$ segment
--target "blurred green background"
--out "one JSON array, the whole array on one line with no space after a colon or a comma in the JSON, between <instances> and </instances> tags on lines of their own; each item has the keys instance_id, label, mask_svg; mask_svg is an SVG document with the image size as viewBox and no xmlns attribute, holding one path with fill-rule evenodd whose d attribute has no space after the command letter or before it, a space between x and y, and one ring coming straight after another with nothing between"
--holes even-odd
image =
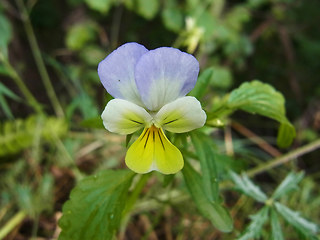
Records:
<instances>
[{"instance_id":1,"label":"blurred green background","mask_svg":"<svg viewBox=\"0 0 320 240\"><path fill-rule=\"evenodd\" d=\"M124 167L125 137L108 133L103 129L99 116L110 98L101 84L97 72L97 64L117 47L126 42L137 42L151 49L163 46L172 46L192 54L200 61L201 71L209 83L201 100L204 107L210 110L227 93L244 82L257 79L270 84L283 94L286 100L287 117L296 126L297 136L292 146L286 149L275 149L277 125L274 121L244 113L236 113L214 132L215 143L219 149L229 157L234 169L241 170L272 158L319 139L320 127L320 30L320 1L316 0L155 0L1 0L0 5L0 195L0 228L16 217L16 221L6 239L29 239L33 236L37 239L55 239L58 235L57 219L61 216L62 205L68 198L71 189L79 179L100 169ZM236 234L241 232L257 205L251 200L240 198L231 192L226 192L229 206L234 217L236 231L232 234L223 235L210 226L208 222L197 215L193 206L188 209L174 203L160 204L148 210L140 209L119 235L119 239L201 239L233 239ZM284 169L304 170L307 174L301 185L301 190L289 198L284 197L282 201L319 223L320 209L319 183L320 177L319 149L301 157L286 165ZM273 171L257 176L256 180L269 191L284 177L284 170L277 173ZM274 150L267 151L251 139L264 139L266 144ZM145 200L157 192L156 188L145 190ZM161 188L162 182L154 179L154 185ZM296 239L292 233L288 231L287 239ZM178 176L176 185L181 187Z\"/></svg>"}]
</instances>

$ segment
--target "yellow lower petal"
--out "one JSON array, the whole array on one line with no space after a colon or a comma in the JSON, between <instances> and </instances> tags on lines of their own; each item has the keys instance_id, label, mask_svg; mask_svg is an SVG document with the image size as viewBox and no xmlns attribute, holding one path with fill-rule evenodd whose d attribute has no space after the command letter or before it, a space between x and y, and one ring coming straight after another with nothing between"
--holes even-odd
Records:
<instances>
[{"instance_id":1,"label":"yellow lower petal","mask_svg":"<svg viewBox=\"0 0 320 240\"><path fill-rule=\"evenodd\" d=\"M184 164L182 155L180 151L168 140L161 128L156 128L154 125L149 128L145 128L141 135L129 148L125 158L126 164L130 169L138 173L146 173L155 170L160 172L164 174L173 174L181 170Z\"/></svg>"}]
</instances>

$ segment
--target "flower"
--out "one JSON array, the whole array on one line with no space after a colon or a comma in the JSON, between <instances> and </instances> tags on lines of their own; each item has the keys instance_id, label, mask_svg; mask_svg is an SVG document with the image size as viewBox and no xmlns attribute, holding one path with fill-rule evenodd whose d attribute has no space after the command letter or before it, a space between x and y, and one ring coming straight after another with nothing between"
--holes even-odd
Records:
<instances>
[{"instance_id":1,"label":"flower","mask_svg":"<svg viewBox=\"0 0 320 240\"><path fill-rule=\"evenodd\" d=\"M103 85L109 94L115 98L108 102L101 116L106 129L112 132L122 134L130 134L144 128L138 139L128 149L125 159L126 165L132 170L138 173L145 173L155 170L165 174L172 174L181 170L184 164L181 152L166 137L164 130L179 133L187 132L203 126L206 120L206 115L197 99L186 95L195 85L199 71L199 63L193 56L174 48L162 47L150 51L140 44L134 43L126 43L114 51L98 64L98 74Z\"/></svg>"}]
</instances>

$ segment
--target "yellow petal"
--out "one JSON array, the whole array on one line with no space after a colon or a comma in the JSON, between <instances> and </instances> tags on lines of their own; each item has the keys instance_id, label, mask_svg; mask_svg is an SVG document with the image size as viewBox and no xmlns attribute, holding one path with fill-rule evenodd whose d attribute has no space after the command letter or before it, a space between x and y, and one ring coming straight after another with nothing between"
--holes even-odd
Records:
<instances>
[{"instance_id":1,"label":"yellow petal","mask_svg":"<svg viewBox=\"0 0 320 240\"><path fill-rule=\"evenodd\" d=\"M125 158L126 164L130 169L138 173L146 173L155 170L160 172L164 174L173 174L181 170L184 164L182 155L180 151L168 140L161 128L156 128L154 125L149 128L145 128L141 135L129 148Z\"/></svg>"}]
</instances>

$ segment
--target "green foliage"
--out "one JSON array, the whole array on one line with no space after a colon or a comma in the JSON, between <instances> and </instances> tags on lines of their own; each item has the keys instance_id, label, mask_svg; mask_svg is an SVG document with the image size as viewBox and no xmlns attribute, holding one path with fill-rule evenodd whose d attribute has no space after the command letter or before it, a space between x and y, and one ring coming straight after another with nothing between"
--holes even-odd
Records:
<instances>
[{"instance_id":1,"label":"green foliage","mask_svg":"<svg viewBox=\"0 0 320 240\"><path fill-rule=\"evenodd\" d=\"M0 10L0 36L1 34L0 43L0 53L2 53L6 58L8 54L7 51L7 47L12 37L12 30L10 22L8 20Z\"/></svg>"},{"instance_id":2,"label":"green foliage","mask_svg":"<svg viewBox=\"0 0 320 240\"><path fill-rule=\"evenodd\" d=\"M230 177L240 191L256 200L265 204L265 206L257 213L251 217L252 221L243 233L238 239L243 240L259 237L262 231L263 224L267 221L270 221L272 229L271 233L272 239L283 239L283 236L278 217L280 215L291 225L308 239L312 239L319 231L319 226L301 217L299 213L294 211L280 203L275 201L274 200L296 188L298 183L303 178L303 173L289 173L287 176L273 193L272 198L267 199L266 194L264 193L250 181L248 177L244 175L241 177L234 173L230 172ZM269 217L269 209L271 213Z\"/></svg>"},{"instance_id":3,"label":"green foliage","mask_svg":"<svg viewBox=\"0 0 320 240\"><path fill-rule=\"evenodd\" d=\"M213 71L213 73L210 80L211 86L214 88L223 89L227 89L232 85L233 81L232 75L229 69L228 68L217 65L212 67Z\"/></svg>"},{"instance_id":4,"label":"green foliage","mask_svg":"<svg viewBox=\"0 0 320 240\"><path fill-rule=\"evenodd\" d=\"M283 234L281 228L281 227L278 216L275 210L272 209L271 212L270 220L271 222L271 231L272 229L271 235L271 239L282 240L284 240Z\"/></svg>"},{"instance_id":5,"label":"green foliage","mask_svg":"<svg viewBox=\"0 0 320 240\"><path fill-rule=\"evenodd\" d=\"M127 8L134 11L138 14L142 16L147 19L151 19L154 18L158 11L160 6L159 1L155 0L125 0L124 2Z\"/></svg>"},{"instance_id":6,"label":"green foliage","mask_svg":"<svg viewBox=\"0 0 320 240\"><path fill-rule=\"evenodd\" d=\"M266 195L261 191L261 189L250 180L247 175L243 174L242 177L240 177L235 173L230 171L229 174L237 189L246 195L251 197L256 200L263 203L268 199Z\"/></svg>"},{"instance_id":7,"label":"green foliage","mask_svg":"<svg viewBox=\"0 0 320 240\"><path fill-rule=\"evenodd\" d=\"M136 0L137 12L139 14L147 19L150 19L154 18L158 10L159 6L159 1L157 0Z\"/></svg>"},{"instance_id":8,"label":"green foliage","mask_svg":"<svg viewBox=\"0 0 320 240\"><path fill-rule=\"evenodd\" d=\"M81 48L80 56L84 63L85 63L89 66L96 68L96 67L101 60L105 58L106 54L104 50L97 46L93 45L89 46L88 46L82 49Z\"/></svg>"},{"instance_id":9,"label":"green foliage","mask_svg":"<svg viewBox=\"0 0 320 240\"><path fill-rule=\"evenodd\" d=\"M268 220L269 208L265 207L264 207L254 215L250 216L251 220L250 224L248 226L245 230L244 233L236 240L247 240L259 238L261 234L263 226L266 222Z\"/></svg>"},{"instance_id":10,"label":"green foliage","mask_svg":"<svg viewBox=\"0 0 320 240\"><path fill-rule=\"evenodd\" d=\"M216 156L214 151L210 145L210 138L206 135L196 131L191 134L191 138L193 145L195 149L201 165L203 184L203 189L207 196L210 201L217 201L219 197L218 194L219 191L218 178L216 163Z\"/></svg>"},{"instance_id":11,"label":"green foliage","mask_svg":"<svg viewBox=\"0 0 320 240\"><path fill-rule=\"evenodd\" d=\"M285 106L284 97L270 85L257 81L253 81L244 83L238 88L232 91L225 101L220 104L222 105L217 106L209 118L221 117L221 116L229 114L236 110L242 110L253 114L257 114L273 119L277 121L281 124L280 127L278 139L278 143L281 147L285 147L289 146L292 142L295 136L295 129L287 119L285 113Z\"/></svg>"},{"instance_id":12,"label":"green foliage","mask_svg":"<svg viewBox=\"0 0 320 240\"><path fill-rule=\"evenodd\" d=\"M5 114L8 118L13 119L14 117L10 109L10 108L7 103L6 99L4 98L5 96L16 101L20 101L21 99L14 93L4 85L0 82L0 105L2 108Z\"/></svg>"},{"instance_id":13,"label":"green foliage","mask_svg":"<svg viewBox=\"0 0 320 240\"><path fill-rule=\"evenodd\" d=\"M295 228L302 234L308 238L312 238L315 234L319 232L319 228L316 224L311 222L300 216L300 213L296 212L281 204L277 202L276 201L275 206L275 207L278 213L291 225Z\"/></svg>"},{"instance_id":14,"label":"green foliage","mask_svg":"<svg viewBox=\"0 0 320 240\"><path fill-rule=\"evenodd\" d=\"M108 12L112 5L114 1L115 0L85 0L85 2L88 6L90 8L103 14L109 13Z\"/></svg>"},{"instance_id":15,"label":"green foliage","mask_svg":"<svg viewBox=\"0 0 320 240\"><path fill-rule=\"evenodd\" d=\"M165 4L166 4L161 16L162 16L162 20L166 28L170 30L175 32L179 32L182 28L184 24L184 18L183 14L180 10L176 5L175 1L169 1L171 0L165 2Z\"/></svg>"},{"instance_id":16,"label":"green foliage","mask_svg":"<svg viewBox=\"0 0 320 240\"><path fill-rule=\"evenodd\" d=\"M234 109L240 109L248 112L254 114L259 114L273 119L281 123L287 121L285 114L285 110L284 99L281 93L278 92L271 86L258 81L253 81L244 83L238 88L232 91L228 99L228 106Z\"/></svg>"},{"instance_id":17,"label":"green foliage","mask_svg":"<svg viewBox=\"0 0 320 240\"><path fill-rule=\"evenodd\" d=\"M3 156L20 152L22 150L32 145L35 134L35 132L39 131L42 138L46 141L55 141L55 139L61 136L66 134L67 130L67 125L64 119L60 119L53 117L40 116L34 115L36 116L31 116L26 119L20 119L13 121L8 121L0 124L0 131L1 135L0 142L0 156Z\"/></svg>"},{"instance_id":18,"label":"green foliage","mask_svg":"<svg viewBox=\"0 0 320 240\"><path fill-rule=\"evenodd\" d=\"M95 23L91 21L86 21L84 22L78 23L74 25L73 25L68 29L66 37L66 44L69 49L74 50L81 50L87 44L94 41L96 39L97 31L97 27Z\"/></svg>"},{"instance_id":19,"label":"green foliage","mask_svg":"<svg viewBox=\"0 0 320 240\"><path fill-rule=\"evenodd\" d=\"M282 122L280 125L277 138L277 145L282 148L285 148L291 145L292 142L296 135L296 132L294 127L291 123L287 122Z\"/></svg>"},{"instance_id":20,"label":"green foliage","mask_svg":"<svg viewBox=\"0 0 320 240\"><path fill-rule=\"evenodd\" d=\"M169 138L180 148L186 161L191 157L193 162L186 162L182 179L180 174L165 176L152 173L141 176L141 180L131 185L133 174L128 171L103 171L92 177L85 177L72 192L70 199L65 205L60 223L62 230L60 239L112 239L119 228L122 216L121 234L131 234L132 227L140 223L140 214L149 219L151 224L140 237L146 239L150 232L162 232L162 227L172 227L172 237L176 239L193 238L210 239L212 232L206 218L218 229L229 234L219 235L219 239L285 239L316 239L320 228L310 220L318 222L320 199L315 174L302 181L303 188L296 190L305 174L290 172L271 195L271 185L281 178L284 170L278 169L266 172L255 180L263 180L263 189L245 174L241 176L229 171L246 171L246 166L259 165L269 157L257 147L251 147L250 139L240 137L232 131L233 156L224 153L223 127L227 125L233 112L240 110L270 118L279 122L277 145L283 148L289 147L295 137L295 127L286 119L285 102L280 90L287 99L288 116L300 125L294 147L317 139L318 125L318 98L320 94L318 75L320 52L320 33L316 30L319 20L320 1L266 0L228 1L224 0L164 0L105 0L29 1L17 0L0 3L0 72L4 77L0 84L0 116L4 122L0 124L0 185L1 189L0 210L0 223L1 227L18 210L28 214L29 219L18 226L12 228L8 238L16 239L32 224L33 232L28 238L50 238L53 234L41 221L53 220L51 209L62 203L69 191L67 182L79 181L84 173L90 173L98 169L123 167L124 148L119 136L106 134L100 117L102 109L110 98L102 87L96 71L97 65L108 53L125 42L136 41L151 49L162 46L172 46L193 54L199 61L202 69L195 88L189 93L201 100L201 104L208 114L206 127L188 134L168 134ZM17 95L30 91L43 106L37 108L43 115L52 111L46 95L53 94L43 91L38 79L44 68L32 60L31 52L37 58L44 56L54 88L65 115L60 118L44 116L31 116L32 109L19 110L25 106ZM244 225L248 215L252 215L251 220L241 235L233 230L232 218L221 202L226 195L229 208L237 209L238 205L229 199L230 190L224 193L225 184L230 178L239 192L251 198L235 217L236 227ZM291 164L285 167L295 169L305 168L308 177L312 166L312 172L317 171L316 154L310 155L305 164ZM249 118L248 125L254 121L255 133L267 132L262 119ZM193 203L206 219L198 218L189 208ZM253 77L261 78L265 83L257 81L242 83ZM137 136L130 134L126 140L126 146ZM164 222L174 214L175 224ZM7 121L30 114L25 120ZM241 86L229 93L225 92L234 85ZM25 3L26 11L21 11L18 3ZM292 226L299 231L299 238L294 230L288 231ZM138 234L133 238L139 238L140 227L134 229ZM40 220L38 235L36 229L38 216ZM185 185L190 193L192 202L184 189ZM16 154L25 149L29 149L23 155ZM271 130L266 136L266 141L273 134ZM29 13L31 21L24 25ZM35 52L36 41L41 49ZM66 161L71 168L63 169ZM33 105L30 97L26 105ZM22 85L14 81L21 78ZM235 115L236 121L243 115ZM59 136L67 136L61 142ZM190 231L184 231L185 223ZM284 149L284 154L291 149Z\"/></svg>"},{"instance_id":21,"label":"green foliage","mask_svg":"<svg viewBox=\"0 0 320 240\"><path fill-rule=\"evenodd\" d=\"M211 201L209 200L208 196L203 187L203 183L202 178L191 166L188 162L185 162L185 165L182 171L184 178L185 182L196 205L201 214L205 217L210 220L213 225L218 229L223 232L228 232L232 231L233 227L233 222L231 217L227 210L217 202Z\"/></svg>"},{"instance_id":22,"label":"green foliage","mask_svg":"<svg viewBox=\"0 0 320 240\"><path fill-rule=\"evenodd\" d=\"M202 72L198 78L197 82L195 86L189 94L199 99L204 96L204 95L208 89L208 86L210 82L210 80L213 74L213 68L207 68Z\"/></svg>"},{"instance_id":23,"label":"green foliage","mask_svg":"<svg viewBox=\"0 0 320 240\"><path fill-rule=\"evenodd\" d=\"M278 199L282 196L287 194L292 191L298 189L298 184L303 178L305 173L301 172L300 173L290 172L277 188L274 192L272 196L273 199Z\"/></svg>"},{"instance_id":24,"label":"green foliage","mask_svg":"<svg viewBox=\"0 0 320 240\"><path fill-rule=\"evenodd\" d=\"M25 183L21 185L17 185L14 190L19 207L29 214L29 216L35 218L41 213L45 211L52 211L54 179L50 174L45 174L41 179L38 186L37 185L35 189L31 188L30 184Z\"/></svg>"},{"instance_id":25,"label":"green foliage","mask_svg":"<svg viewBox=\"0 0 320 240\"><path fill-rule=\"evenodd\" d=\"M63 209L63 215L59 222L62 231L59 237L60 240L66 240L99 239L104 240L113 239L113 236L118 228L121 220L122 212L125 209L128 192L134 173L128 170L120 170L116 171L106 170L98 173L92 176L87 177L81 180L73 190L70 196L70 200L65 203Z\"/></svg>"}]
</instances>

